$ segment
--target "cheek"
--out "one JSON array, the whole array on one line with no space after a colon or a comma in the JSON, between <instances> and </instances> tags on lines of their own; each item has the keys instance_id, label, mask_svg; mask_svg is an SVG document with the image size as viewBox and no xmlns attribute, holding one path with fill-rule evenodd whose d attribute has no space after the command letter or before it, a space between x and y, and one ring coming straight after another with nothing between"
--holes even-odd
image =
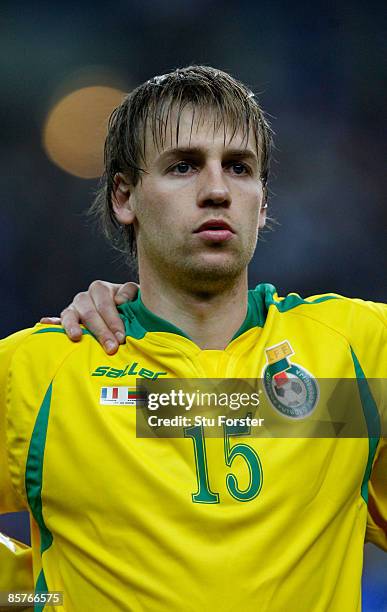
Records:
<instances>
[{"instance_id":1,"label":"cheek","mask_svg":"<svg viewBox=\"0 0 387 612\"><path fill-rule=\"evenodd\" d=\"M245 192L241 194L240 199L242 204L241 209L243 212L244 221L246 225L252 226L251 229L258 225L259 220L259 216L262 199L262 195L261 191L256 188L245 191Z\"/></svg>"},{"instance_id":2,"label":"cheek","mask_svg":"<svg viewBox=\"0 0 387 612\"><path fill-rule=\"evenodd\" d=\"M158 222L159 215L164 208L162 199L150 185L143 188L136 202L136 216L140 225L148 224L154 222Z\"/></svg>"},{"instance_id":3,"label":"cheek","mask_svg":"<svg viewBox=\"0 0 387 612\"><path fill-rule=\"evenodd\" d=\"M249 248L253 245L255 245L258 235L260 220L259 212L260 212L261 199L259 191L255 188L243 193L239 201L240 205L239 209L240 211L240 224L242 229L243 243Z\"/></svg>"},{"instance_id":4,"label":"cheek","mask_svg":"<svg viewBox=\"0 0 387 612\"><path fill-rule=\"evenodd\" d=\"M147 241L158 242L158 238L165 240L165 236L173 234L173 230L178 223L180 218L179 211L173 210L171 204L170 199L167 194L160 190L157 191L150 189L143 191L142 196L138 203L136 214L139 230Z\"/></svg>"},{"instance_id":5,"label":"cheek","mask_svg":"<svg viewBox=\"0 0 387 612\"><path fill-rule=\"evenodd\" d=\"M165 227L170 231L177 225L182 226L189 216L194 200L190 189L183 189L177 182L167 187L160 183L157 187L150 183L142 190L141 199L139 203L137 217L141 225L142 220L157 226L161 229Z\"/></svg>"}]
</instances>

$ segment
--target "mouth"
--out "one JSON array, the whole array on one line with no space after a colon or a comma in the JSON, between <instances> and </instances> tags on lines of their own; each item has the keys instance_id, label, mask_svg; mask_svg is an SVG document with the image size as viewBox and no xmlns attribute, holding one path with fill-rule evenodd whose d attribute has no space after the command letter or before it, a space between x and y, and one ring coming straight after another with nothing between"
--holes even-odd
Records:
<instances>
[{"instance_id":1,"label":"mouth","mask_svg":"<svg viewBox=\"0 0 387 612\"><path fill-rule=\"evenodd\" d=\"M235 233L229 224L223 220L219 219L212 219L205 222L198 227L194 232L194 234L198 234L200 238L208 242L223 242L231 239Z\"/></svg>"},{"instance_id":2,"label":"mouth","mask_svg":"<svg viewBox=\"0 0 387 612\"><path fill-rule=\"evenodd\" d=\"M194 233L198 233L204 231L219 231L226 230L231 232L234 233L232 229L229 224L224 221L220 219L213 219L207 221L201 225L200 226L199 228L194 231Z\"/></svg>"},{"instance_id":3,"label":"mouth","mask_svg":"<svg viewBox=\"0 0 387 612\"><path fill-rule=\"evenodd\" d=\"M222 219L210 219L200 225L194 232L194 234L197 234L200 238L206 242L218 243L225 242L231 239L235 234L235 233L231 226Z\"/></svg>"}]
</instances>

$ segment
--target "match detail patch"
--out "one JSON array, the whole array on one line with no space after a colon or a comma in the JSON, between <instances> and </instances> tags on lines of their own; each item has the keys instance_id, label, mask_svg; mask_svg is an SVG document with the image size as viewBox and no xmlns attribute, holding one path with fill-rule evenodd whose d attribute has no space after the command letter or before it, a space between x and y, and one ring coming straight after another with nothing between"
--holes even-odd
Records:
<instances>
[{"instance_id":1,"label":"match detail patch","mask_svg":"<svg viewBox=\"0 0 387 612\"><path fill-rule=\"evenodd\" d=\"M143 397L140 392L136 390L136 387L117 386L113 387L102 387L100 393L100 405L121 405L136 406L143 402Z\"/></svg>"}]
</instances>

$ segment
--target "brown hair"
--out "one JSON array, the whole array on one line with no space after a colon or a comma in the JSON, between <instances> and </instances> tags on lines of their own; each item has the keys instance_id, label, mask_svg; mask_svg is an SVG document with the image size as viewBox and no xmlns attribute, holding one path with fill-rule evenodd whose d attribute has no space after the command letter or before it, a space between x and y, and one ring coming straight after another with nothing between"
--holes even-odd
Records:
<instances>
[{"instance_id":1,"label":"brown hair","mask_svg":"<svg viewBox=\"0 0 387 612\"><path fill-rule=\"evenodd\" d=\"M195 114L200 117L210 109L214 111L214 132L222 127L226 142L226 131L231 129L230 140L240 129L247 144L251 129L255 135L260 161L260 178L263 184L265 203L267 199L267 189L272 141L272 131L254 94L243 84L225 72L210 67L193 65L153 78L132 91L113 112L110 118L104 152L105 170L101 180L101 184L90 210L98 219L105 234L118 249L135 258L136 254L136 241L133 225L123 226L117 221L112 206L112 196L114 192L114 176L121 171L128 179L129 183L135 186L145 171L145 128L148 123L155 145L159 148L163 148L166 138L172 109L177 109L176 139L178 143L180 115L187 105L193 106L192 128Z\"/></svg>"}]
</instances>

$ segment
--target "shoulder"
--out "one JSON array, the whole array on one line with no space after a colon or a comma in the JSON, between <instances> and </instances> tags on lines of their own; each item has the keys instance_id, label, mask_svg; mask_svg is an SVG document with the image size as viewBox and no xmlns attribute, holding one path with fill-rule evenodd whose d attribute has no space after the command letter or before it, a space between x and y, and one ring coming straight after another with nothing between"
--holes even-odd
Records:
<instances>
[{"instance_id":1,"label":"shoulder","mask_svg":"<svg viewBox=\"0 0 387 612\"><path fill-rule=\"evenodd\" d=\"M253 292L260 300L264 300L267 310L273 309L282 314L291 313L295 315L313 318L327 325L343 329L362 323L386 329L387 325L387 304L363 300L359 298L350 298L334 293L319 294L307 297L303 297L297 293L292 292L283 297L279 296L275 287L269 284L262 284L257 286Z\"/></svg>"},{"instance_id":2,"label":"shoulder","mask_svg":"<svg viewBox=\"0 0 387 612\"><path fill-rule=\"evenodd\" d=\"M69 340L62 327L38 324L31 328L20 331L0 340L0 380L5 381L5 377L27 383L28 379L35 384L52 380L56 372L70 355L97 343L91 334L85 329L81 342L74 343Z\"/></svg>"},{"instance_id":3,"label":"shoulder","mask_svg":"<svg viewBox=\"0 0 387 612\"><path fill-rule=\"evenodd\" d=\"M260 297L261 301L264 300L267 316L271 316L274 325L280 320L292 327L295 323L298 330L310 330L313 325L317 345L321 336L320 332L329 332L333 340L340 337L347 345L368 376L382 378L386 376L387 350L387 308L385 304L368 301L357 298L350 298L334 293L319 294L304 298L296 293L290 293L284 297L279 297L275 288L271 285L259 285L253 293Z\"/></svg>"},{"instance_id":4,"label":"shoulder","mask_svg":"<svg viewBox=\"0 0 387 612\"><path fill-rule=\"evenodd\" d=\"M52 385L62 368L71 362L75 371L79 362L75 363L71 360L73 355L87 360L91 344L98 345L93 337L86 334L79 343L71 343L61 327L37 324L34 328L22 330L0 341L0 445L6 449L6 456L0 452L0 468L4 465L8 466L10 480L13 484L13 488L25 505L24 478L26 461L31 438L38 416L47 404L46 399L50 397Z\"/></svg>"},{"instance_id":5,"label":"shoulder","mask_svg":"<svg viewBox=\"0 0 387 612\"><path fill-rule=\"evenodd\" d=\"M71 351L76 345L69 340L61 326L45 325L39 323L32 327L19 331L5 338L0 340L0 363L13 358L16 355L24 353L30 353L36 358L49 359L63 355ZM86 329L83 334L89 334Z\"/></svg>"}]
</instances>

